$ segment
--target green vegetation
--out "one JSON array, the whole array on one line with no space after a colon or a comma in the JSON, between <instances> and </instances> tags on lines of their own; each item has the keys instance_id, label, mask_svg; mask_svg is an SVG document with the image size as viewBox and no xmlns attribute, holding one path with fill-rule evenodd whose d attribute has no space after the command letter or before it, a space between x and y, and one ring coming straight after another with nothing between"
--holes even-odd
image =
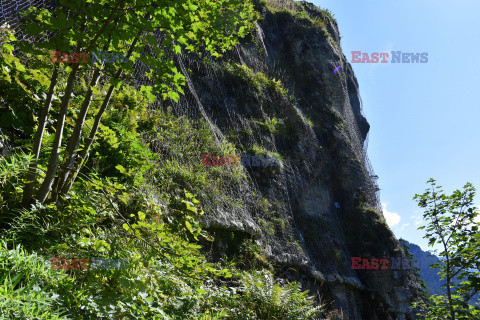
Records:
<instances>
[{"instance_id":1,"label":"green vegetation","mask_svg":"<svg viewBox=\"0 0 480 320\"><path fill-rule=\"evenodd\" d=\"M49 91L45 96L37 130L34 135L32 153L35 159L31 164L27 182L23 194L23 205L32 204L34 199L43 204L52 192L54 198L65 198L87 159L100 126L102 117L109 106L113 95L123 84L122 77L132 74L134 61L140 61L148 67L143 76L153 81L153 85L141 87L140 91L152 103L160 93L166 99L178 100L186 79L177 69L172 59L167 57L167 52L180 53L184 51L194 52L203 46L212 56L219 56L234 45L252 29L252 21L257 17L250 2L239 3L234 0L196 2L192 1L170 1L159 6L141 0L128 4L123 1L98 0L89 2L87 6L81 1L67 1L53 12L32 8L24 15L29 22L24 28L28 35L41 36L47 31L58 33L62 37L52 37L46 42L21 41L18 47L34 61L34 55L52 50L68 52L74 47L74 52L108 51L112 49L127 50L127 64L102 65L96 62L92 75L83 64L75 63L63 70L63 64L56 63L44 65L40 73L51 75L47 81L34 78ZM60 102L54 137L45 175L41 181L38 191L34 190L37 177L37 162L39 158L44 133L56 88L61 86L65 83L65 90ZM61 146L68 116L73 106L79 109L76 120L71 120L74 125L66 146ZM76 77L88 79L83 101L74 94ZM82 139L89 113L93 110L91 128L88 138ZM13 61L18 72L28 72L8 53L6 63L11 67ZM93 96L104 98L96 110L92 105ZM164 38L160 46L153 30L161 31ZM99 81L102 74L110 76L108 82ZM62 72L68 74L67 78L60 82ZM142 21L134 26L128 21ZM60 164L60 153L64 154ZM66 16L65 12L75 13ZM83 139L83 147L79 149Z\"/></svg>"},{"instance_id":2,"label":"green vegetation","mask_svg":"<svg viewBox=\"0 0 480 320\"><path fill-rule=\"evenodd\" d=\"M269 118L267 117L264 122L254 120L254 122L265 128L270 132L272 133L276 133L280 124L277 118Z\"/></svg>"},{"instance_id":3,"label":"green vegetation","mask_svg":"<svg viewBox=\"0 0 480 320\"><path fill-rule=\"evenodd\" d=\"M282 234L285 233L286 227L284 219L280 218L274 218L270 216L265 219L261 218L259 218L257 222L264 232L265 231L268 235L272 236L277 232Z\"/></svg>"},{"instance_id":4,"label":"green vegetation","mask_svg":"<svg viewBox=\"0 0 480 320\"><path fill-rule=\"evenodd\" d=\"M354 256L377 257L383 255L385 251L393 253L395 240L394 235L387 223L381 212L365 203L361 201L351 210L346 210L341 220L342 226L346 236L347 244L353 257ZM388 239L390 245L387 247L380 247L377 245L386 239ZM355 219L356 223L352 225L349 221L353 221L350 219Z\"/></svg>"},{"instance_id":5,"label":"green vegetation","mask_svg":"<svg viewBox=\"0 0 480 320\"><path fill-rule=\"evenodd\" d=\"M248 313L242 312L237 315L247 319L262 319L266 320L280 318L290 320L295 320L310 319L318 314L319 308L312 308L313 302L305 293L300 291L299 283L290 283L285 286L278 285L270 273L264 272L246 273L241 279L242 284L241 289L245 292L242 296L240 310L252 310Z\"/></svg>"},{"instance_id":6,"label":"green vegetation","mask_svg":"<svg viewBox=\"0 0 480 320\"><path fill-rule=\"evenodd\" d=\"M275 280L272 274L267 271L252 272L254 273L244 272L239 273L239 286L235 288L223 288L215 292L210 292L209 300L208 310L220 310L219 301L223 307L225 301L229 301L227 309L230 315L227 319L267 320L274 319L289 319L293 320L302 319L313 319L320 312L320 307L313 307L314 302L311 298L307 297L306 293L301 291L297 283L282 284ZM233 300L227 300L234 295L240 298Z\"/></svg>"},{"instance_id":7,"label":"green vegetation","mask_svg":"<svg viewBox=\"0 0 480 320\"><path fill-rule=\"evenodd\" d=\"M266 220L261 218L259 218L258 221L259 226L261 227L263 231L267 233L269 235L274 235L275 233L275 227L272 222Z\"/></svg>"},{"instance_id":8,"label":"green vegetation","mask_svg":"<svg viewBox=\"0 0 480 320\"><path fill-rule=\"evenodd\" d=\"M55 11L32 9L26 14L26 34L39 36L48 31L54 35L45 42L16 42L11 30L0 30L0 124L12 149L0 158L0 318L69 319L268 319L312 319L318 310L296 283L280 284L266 271L256 273L253 268L271 269L260 247L251 240L242 241L240 252L250 262L243 265L234 261L222 263L208 262L201 244L215 240L199 224L205 208L213 211L218 202L230 204L232 212L243 205L228 191L243 182L245 174L241 167L201 167L200 154L240 154L230 142L216 141L209 124L202 120L175 116L170 108L151 110L148 105L160 95L165 105L179 98L186 79L174 66L169 54L205 48L212 56L219 56L234 45L251 30L256 15L250 2L233 0L181 1L165 1L158 7L145 0L129 1L97 0L85 1L66 1ZM66 52L128 51L130 63L93 65L46 63L51 50ZM85 259L93 257L128 259L130 268L108 270L52 269L52 257ZM122 78L132 75L134 61L142 61L148 69L145 75L154 85L135 88ZM240 74L260 88L285 93L279 82L243 69ZM151 31L158 29L165 37L159 45ZM14 48L22 52L22 60L14 54ZM267 153L258 148L256 154Z\"/></svg>"},{"instance_id":9,"label":"green vegetation","mask_svg":"<svg viewBox=\"0 0 480 320\"><path fill-rule=\"evenodd\" d=\"M272 157L281 163L282 163L283 159L280 154L279 154L275 152L269 151L265 149L260 146L256 145L254 145L254 146L248 149L248 153L257 156L268 156Z\"/></svg>"},{"instance_id":10,"label":"green vegetation","mask_svg":"<svg viewBox=\"0 0 480 320\"><path fill-rule=\"evenodd\" d=\"M310 118L306 117L306 120L310 128L314 128L315 126L313 122Z\"/></svg>"},{"instance_id":11,"label":"green vegetation","mask_svg":"<svg viewBox=\"0 0 480 320\"><path fill-rule=\"evenodd\" d=\"M18 319L30 318L41 319L69 319L65 316L66 312L55 308L61 303L61 299L59 295L55 293L55 289L71 287L71 281L64 275L58 275L48 268L48 263L41 257L34 254L27 254L19 245L9 250L5 241L1 241L0 246L0 280L2 284L0 287L0 315L5 319L9 318Z\"/></svg>"},{"instance_id":12,"label":"green vegetation","mask_svg":"<svg viewBox=\"0 0 480 320\"><path fill-rule=\"evenodd\" d=\"M238 255L232 260L236 265L235 270L237 267L242 268L249 270L256 270L264 268L268 270L273 271L273 267L266 259L265 254L263 250L260 246L255 243L253 239L247 239L243 241L240 247L239 255Z\"/></svg>"},{"instance_id":13,"label":"green vegetation","mask_svg":"<svg viewBox=\"0 0 480 320\"><path fill-rule=\"evenodd\" d=\"M226 63L223 67L226 72L232 77L235 78L260 92L266 90L270 90L280 95L288 95L287 89L283 87L283 85L280 80L274 79L269 77L261 72L255 72L245 65L236 63L234 64L230 63Z\"/></svg>"},{"instance_id":14,"label":"green vegetation","mask_svg":"<svg viewBox=\"0 0 480 320\"><path fill-rule=\"evenodd\" d=\"M266 6L272 13L281 16L290 18L301 23L304 27L320 29L325 37L331 41L338 49L338 45L329 32L327 28L327 23L330 21L335 21L335 19L329 10L316 10L314 14L308 12L304 4L300 2L286 0L282 1L276 0L268 0Z\"/></svg>"},{"instance_id":15,"label":"green vegetation","mask_svg":"<svg viewBox=\"0 0 480 320\"><path fill-rule=\"evenodd\" d=\"M467 303L473 298L478 298L480 294L480 240L479 225L476 219L480 214L479 210L474 206L473 201L476 191L472 184L468 183L460 190L456 190L450 195L446 195L440 185L439 187L434 179L427 181L429 188L422 194L416 194L414 199L424 211L424 219L427 224L418 228L426 231L424 238L428 239L430 246L440 245L442 250L439 254L441 263L430 266L434 268L440 268L439 274L445 281L446 296L440 295L431 295L427 301L417 302L413 306L419 308L419 314L425 319L446 319L450 320L465 319L477 319L480 315L480 308L478 304L474 306ZM462 282L455 284L455 278Z\"/></svg>"},{"instance_id":16,"label":"green vegetation","mask_svg":"<svg viewBox=\"0 0 480 320\"><path fill-rule=\"evenodd\" d=\"M281 233L285 233L286 229L286 227L284 219L280 218L272 218L272 221L276 227Z\"/></svg>"}]
</instances>

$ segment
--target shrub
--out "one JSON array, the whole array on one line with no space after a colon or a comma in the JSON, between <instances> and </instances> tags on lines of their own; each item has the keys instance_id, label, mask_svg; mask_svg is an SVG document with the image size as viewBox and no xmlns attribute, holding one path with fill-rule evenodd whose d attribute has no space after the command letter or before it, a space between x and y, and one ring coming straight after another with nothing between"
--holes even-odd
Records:
<instances>
[{"instance_id":1,"label":"shrub","mask_svg":"<svg viewBox=\"0 0 480 320\"><path fill-rule=\"evenodd\" d=\"M254 88L259 91L270 90L276 93L281 96L288 96L288 91L283 85L281 81L276 79L271 78L261 72L255 72L247 66L243 64L236 64L226 63L224 66L226 72L234 78L247 85Z\"/></svg>"},{"instance_id":2,"label":"shrub","mask_svg":"<svg viewBox=\"0 0 480 320\"><path fill-rule=\"evenodd\" d=\"M313 319L320 312L320 307L314 307L314 302L312 298L308 296L308 291L301 291L299 283L293 282L283 286L276 282L272 274L265 271L253 273L246 273L241 279L241 285L240 290L241 294L239 304L235 314L230 319L251 319L264 320L277 319L292 320Z\"/></svg>"},{"instance_id":3,"label":"shrub","mask_svg":"<svg viewBox=\"0 0 480 320\"><path fill-rule=\"evenodd\" d=\"M24 176L28 169L28 165L33 158L34 157L23 153L18 154L14 154L8 157L0 156L0 190L2 190L0 193L0 216L4 212L6 212L20 202L23 183L20 177Z\"/></svg>"}]
</instances>

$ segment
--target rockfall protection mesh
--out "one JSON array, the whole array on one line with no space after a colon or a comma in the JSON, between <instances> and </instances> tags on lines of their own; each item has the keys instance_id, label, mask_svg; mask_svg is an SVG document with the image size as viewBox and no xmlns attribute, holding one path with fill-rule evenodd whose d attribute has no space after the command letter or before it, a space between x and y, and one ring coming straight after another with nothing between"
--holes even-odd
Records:
<instances>
[{"instance_id":1,"label":"rockfall protection mesh","mask_svg":"<svg viewBox=\"0 0 480 320\"><path fill-rule=\"evenodd\" d=\"M55 8L58 2L55 0L0 0L0 25L7 23L14 29L18 32L16 35L18 39L20 34L19 25L19 13L29 8L34 6L40 8L44 8L51 9Z\"/></svg>"},{"instance_id":2,"label":"rockfall protection mesh","mask_svg":"<svg viewBox=\"0 0 480 320\"><path fill-rule=\"evenodd\" d=\"M177 115L185 115L189 117L200 117L206 120L219 145L228 132L240 133L248 132L237 145L246 146L258 145L276 153L285 149L273 134L260 134L260 127L251 120L268 116L268 109L261 106L260 101L265 99L286 109L285 116L297 119L296 125L307 128L303 140L291 146L291 155L298 160L294 163L285 162L284 174L275 177L275 186L265 187L263 171L253 170L246 170L246 183L224 185L228 199L221 197L203 199L203 204L217 213L215 220L236 229L253 228L254 223L251 218L257 214L254 209L257 201L256 195L263 193L274 199L298 199L304 195L308 177L317 170L317 165L328 162L328 154L321 155L320 159L303 158L299 154L311 154L313 148L324 144L309 127L300 106L281 97L266 93L261 96L257 93L240 92L237 82L233 80L226 71L214 67L216 62L207 55L203 61L185 54L178 54L174 58L187 79L184 96L176 103L172 101L167 102L158 100L150 107L154 109L172 106ZM341 114L343 121L347 124L348 138L358 159L363 160L365 165L362 173L366 181L371 181L364 186L380 211L378 187L371 177L375 175L366 153L367 143L363 143L357 123L357 117L349 106L354 99L344 100L354 90L343 80L337 93L343 104L332 106ZM276 67L272 44L267 40L261 25L257 24L255 36L256 46L240 45L226 55L224 60L231 60L246 64L256 72L263 72L269 76L283 79L282 75ZM43 7L51 9L55 7L55 2L46 0L0 0L0 25L6 22L18 31L18 12L33 6ZM285 239L266 235L267 254L288 258L297 257L301 260L305 258L296 250L294 245L278 244ZM291 201L286 201L283 205L274 206L277 212L286 222L286 233L295 234L295 222L291 214ZM200 162L200 155L195 159L188 159L180 155L173 155L154 143L153 146L163 159L185 163ZM143 79L139 76L146 68L140 64L135 65L134 85L148 84L148 80ZM320 269L324 272L335 272L334 266L325 263ZM328 220L336 229L341 230L337 220ZM362 108L361 98L357 97L359 103L353 108ZM235 199L241 205L233 206L230 199ZM324 168L316 171L328 172L326 163ZM272 252L282 246L282 252ZM195 77L191 77L187 70L191 70ZM240 139L236 133L231 139ZM334 201L331 201L330 207L334 207ZM276 0L285 4L290 9L288 3ZM280 38L280 32L277 27L277 33ZM246 147L242 152L247 153Z\"/></svg>"}]
</instances>

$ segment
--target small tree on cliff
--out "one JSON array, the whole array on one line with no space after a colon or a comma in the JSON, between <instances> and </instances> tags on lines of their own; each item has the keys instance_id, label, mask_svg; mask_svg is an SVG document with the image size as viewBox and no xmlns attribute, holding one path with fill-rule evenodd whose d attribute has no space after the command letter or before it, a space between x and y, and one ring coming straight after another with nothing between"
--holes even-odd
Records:
<instances>
[{"instance_id":1,"label":"small tree on cliff","mask_svg":"<svg viewBox=\"0 0 480 320\"><path fill-rule=\"evenodd\" d=\"M43 108L38 117L38 126L33 138L32 154L34 159L30 165L26 186L23 191L23 205L29 205L35 197L41 204L48 198L52 191L56 197L64 197L69 191L88 155L100 125L101 118L109 106L114 91L122 86L122 79L133 73L133 63L140 60L147 67L142 76L154 82L154 86L142 86L142 91L153 102L157 93L162 93L164 98L178 99L186 80L175 66L172 56L183 51L196 52L203 48L214 56L219 56L234 45L251 30L257 15L250 0L60 0L60 6L52 12L34 8L30 10L24 32L33 36L49 35L44 42L35 43L24 41L18 45L19 50L33 55L53 51L84 53L95 51L118 51L126 53L128 64L107 64L97 63L93 65L80 64L78 55L65 58L43 66L49 76L48 90L43 101ZM52 143L45 176L36 193L35 188L38 179L37 163L40 156L45 128L52 115L51 108L54 95L62 97L58 108L55 112L55 137ZM79 77L84 77L89 86L84 97L74 97L75 83ZM63 141L65 129L72 114L76 115L68 141ZM90 106L94 97L102 100L101 106L92 114ZM89 115L93 122L88 134L84 134L85 123ZM106 91L99 90L106 78L109 84ZM25 72L24 68L18 62L15 66L18 72ZM66 73L66 80L61 79L61 75ZM57 63L65 60L72 64ZM79 110L72 110L77 105Z\"/></svg>"},{"instance_id":2,"label":"small tree on cliff","mask_svg":"<svg viewBox=\"0 0 480 320\"><path fill-rule=\"evenodd\" d=\"M424 311L419 315L429 319L447 319L451 320L466 319L480 319L480 305L473 306L466 303L473 298L478 298L480 294L480 243L479 224L476 220L480 213L473 203L475 189L469 182L460 190L456 190L449 196L444 194L442 187L437 185L435 179L430 179L427 183L431 186L422 194L416 194L414 198L425 212L423 216L427 225L418 228L426 231L425 237L429 242L429 246L440 245L443 249L439 254L441 262L430 267L440 269L441 280L445 279L446 296L438 295L431 296L428 303L415 304L416 307L421 307ZM454 279L460 280L461 284L455 284Z\"/></svg>"}]
</instances>

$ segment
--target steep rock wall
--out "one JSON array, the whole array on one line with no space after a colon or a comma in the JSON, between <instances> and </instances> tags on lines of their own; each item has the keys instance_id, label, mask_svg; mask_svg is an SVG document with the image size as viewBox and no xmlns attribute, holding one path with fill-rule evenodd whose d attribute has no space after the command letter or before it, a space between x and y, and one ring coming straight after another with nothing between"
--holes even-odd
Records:
<instances>
[{"instance_id":1,"label":"steep rock wall","mask_svg":"<svg viewBox=\"0 0 480 320\"><path fill-rule=\"evenodd\" d=\"M246 154L254 145L281 156L283 160L280 168L258 167L245 167L247 178L242 184L225 191L241 203L235 208L225 202L207 204L205 226L217 236L217 250L224 250L238 246L238 242L251 236L262 249L279 276L300 281L313 293L320 292L324 299L333 299L335 307L342 310L344 319L413 319L409 306L416 294L417 285L408 271L404 270L394 274L391 270L351 270L351 257L384 258L403 255L397 241L387 226L381 212L376 186L364 147L370 126L362 114L358 82L339 45L340 39L337 24L328 14L306 2L295 4L284 2L285 7L257 5L264 18L257 25L256 34L221 60L199 59L179 55L178 62L188 75L189 92L174 108L178 114L186 114L206 118L219 139L227 139ZM267 129L273 118L284 122ZM267 199L268 203L264 209L258 200ZM340 70L334 74L333 70L340 65Z\"/></svg>"}]
</instances>

